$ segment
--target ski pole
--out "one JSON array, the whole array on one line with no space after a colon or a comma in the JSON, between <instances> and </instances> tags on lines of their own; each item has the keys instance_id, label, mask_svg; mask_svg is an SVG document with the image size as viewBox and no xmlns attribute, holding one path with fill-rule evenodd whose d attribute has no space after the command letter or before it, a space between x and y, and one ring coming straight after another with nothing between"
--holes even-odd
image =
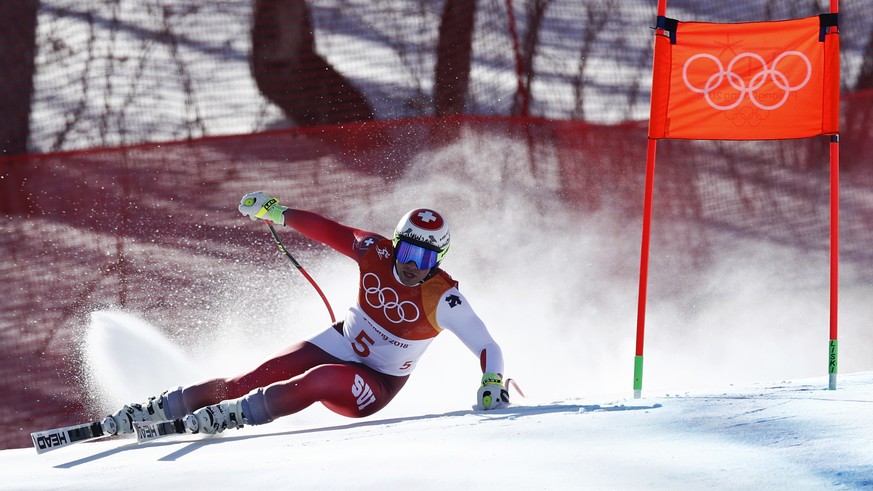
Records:
<instances>
[{"instance_id":1,"label":"ski pole","mask_svg":"<svg viewBox=\"0 0 873 491\"><path fill-rule=\"evenodd\" d=\"M284 245L280 237L274 227L272 222L268 220L264 220L269 228L273 238L279 249L292 263L310 283L318 293L322 299L329 313L332 322L335 323L336 321L333 311L325 295L315 281L295 258L291 254Z\"/></svg>"}]
</instances>

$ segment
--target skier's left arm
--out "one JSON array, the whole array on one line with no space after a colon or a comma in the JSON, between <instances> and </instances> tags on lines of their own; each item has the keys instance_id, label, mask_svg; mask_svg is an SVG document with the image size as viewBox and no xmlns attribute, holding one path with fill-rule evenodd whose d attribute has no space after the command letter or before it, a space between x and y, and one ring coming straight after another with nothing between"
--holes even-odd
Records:
<instances>
[{"instance_id":1,"label":"skier's left arm","mask_svg":"<svg viewBox=\"0 0 873 491\"><path fill-rule=\"evenodd\" d=\"M473 310L466 299L457 288L453 287L446 292L437 308L436 316L438 325L443 329L453 332L471 352L479 358L483 375L477 397L479 407L483 409L493 409L505 406L509 403L508 393L503 385L504 362L502 350L494 340L484 323Z\"/></svg>"},{"instance_id":2,"label":"skier's left arm","mask_svg":"<svg viewBox=\"0 0 873 491\"><path fill-rule=\"evenodd\" d=\"M238 209L244 215L249 217L253 220L259 219L268 220L277 224L291 227L304 236L327 245L337 251L356 260L365 253L366 249L359 246L366 239L378 240L381 236L344 225L312 212L287 207L279 204L279 200L271 197L261 191L245 194L241 200Z\"/></svg>"}]
</instances>

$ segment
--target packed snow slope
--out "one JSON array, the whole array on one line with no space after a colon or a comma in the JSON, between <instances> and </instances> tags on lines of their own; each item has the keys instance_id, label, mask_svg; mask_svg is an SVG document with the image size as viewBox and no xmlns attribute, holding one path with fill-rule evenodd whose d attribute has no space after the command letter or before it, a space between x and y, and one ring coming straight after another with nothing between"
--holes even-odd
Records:
<instances>
[{"instance_id":1,"label":"packed snow slope","mask_svg":"<svg viewBox=\"0 0 873 491\"><path fill-rule=\"evenodd\" d=\"M653 395L639 399L624 400L602 396L545 403L522 401L510 408L491 412L464 410L352 421L324 415L323 419L288 417L268 425L231 430L217 437L185 436L139 445L127 437L83 444L39 456L30 448L0 451L5 489L278 489L475 489L479 488L516 489L853 489L873 486L873 371L842 376L842 388L827 391L825 378L757 384L716 391Z\"/></svg>"},{"instance_id":2,"label":"packed snow slope","mask_svg":"<svg viewBox=\"0 0 873 491\"><path fill-rule=\"evenodd\" d=\"M486 412L459 405L450 410L421 410L462 388L413 377L407 390L381 413L362 420L345 419L316 406L266 425L232 430L217 436L183 435L139 445L130 437L115 437L37 455L33 448L0 451L0 463L4 476L1 489L262 489L472 489L490 487L501 489L855 489L873 486L873 371L841 375L838 390L827 390L827 377L740 385L694 391L646 393L639 399L602 394L551 401L517 396L510 408ZM111 406L116 398L129 397L116 389L144 392L167 384L183 370L195 376L199 365L152 326L125 312L94 312L87 338L89 374L100 404ZM131 372L145 360L164 359L163 370ZM132 375L121 385L110 375L121 370Z\"/></svg>"}]
</instances>

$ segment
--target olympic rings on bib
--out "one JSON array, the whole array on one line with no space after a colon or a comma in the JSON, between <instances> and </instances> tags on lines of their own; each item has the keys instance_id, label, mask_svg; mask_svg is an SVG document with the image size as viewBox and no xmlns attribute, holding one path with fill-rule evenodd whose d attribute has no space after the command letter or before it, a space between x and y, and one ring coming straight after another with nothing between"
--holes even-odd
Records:
<instances>
[{"instance_id":1,"label":"olympic rings on bib","mask_svg":"<svg viewBox=\"0 0 873 491\"><path fill-rule=\"evenodd\" d=\"M393 323L398 324L404 322L413 322L419 319L420 313L418 306L409 300L400 302L398 293L393 289L389 287L381 288L381 283L379 277L373 273L366 273L362 279L362 286L364 290L364 296L368 305L374 308L381 308L387 320ZM375 286L367 286L372 284L375 280Z\"/></svg>"}]
</instances>

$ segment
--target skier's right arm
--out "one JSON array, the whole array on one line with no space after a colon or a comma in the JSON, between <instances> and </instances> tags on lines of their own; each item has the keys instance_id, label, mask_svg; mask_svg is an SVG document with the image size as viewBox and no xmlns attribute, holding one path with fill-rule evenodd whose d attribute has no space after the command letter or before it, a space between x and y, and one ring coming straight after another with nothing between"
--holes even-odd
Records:
<instances>
[{"instance_id":1,"label":"skier's right arm","mask_svg":"<svg viewBox=\"0 0 873 491\"><path fill-rule=\"evenodd\" d=\"M356 259L357 253L353 246L359 238L372 234L339 223L312 212L290 208L278 204L278 199L274 199L262 192L255 192L244 195L238 208L243 215L250 217L252 220L261 219L291 227L306 237L325 244L343 254Z\"/></svg>"}]
</instances>

